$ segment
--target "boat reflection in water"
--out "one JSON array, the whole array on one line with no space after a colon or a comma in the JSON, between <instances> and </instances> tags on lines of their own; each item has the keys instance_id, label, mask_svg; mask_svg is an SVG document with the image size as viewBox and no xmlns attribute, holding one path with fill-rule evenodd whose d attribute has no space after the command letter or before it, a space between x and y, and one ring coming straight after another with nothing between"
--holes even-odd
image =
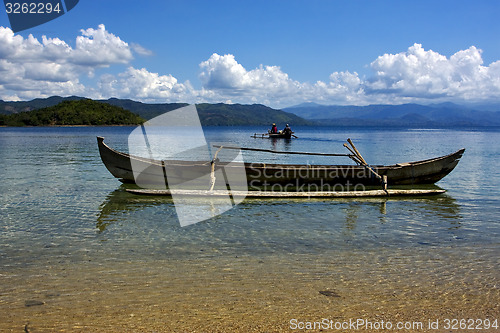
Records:
<instances>
[{"instance_id":1,"label":"boat reflection in water","mask_svg":"<svg viewBox=\"0 0 500 333\"><path fill-rule=\"evenodd\" d=\"M311 228L311 224L325 223L342 229L348 234L355 231L362 224L378 222L379 225L390 224L396 220L402 225L407 222L417 221L434 221L442 228L455 229L460 228L461 213L460 208L455 199L448 194L443 194L438 196L406 197L347 198L247 198L230 212L228 212L207 221L225 221L225 228L239 228L242 236L256 224L268 224L269 228L282 227L276 223L283 223L283 228L292 225L301 228ZM119 188L109 193L105 201L101 204L97 218L96 225L99 232L104 232L109 226L118 222L125 223L136 212L142 211L140 216L136 216L138 221L144 221L150 218L161 218L173 228L177 228L177 218L175 213L174 202L170 196L154 196L144 195L138 196L125 191L137 186L130 184L122 184ZM197 201L192 199L185 205L206 205L208 209L217 209L217 205L212 198L206 198L200 197ZM422 188L440 190L437 185L421 185ZM306 223L300 227L298 223ZM444 226L443 221L448 222Z\"/></svg>"}]
</instances>

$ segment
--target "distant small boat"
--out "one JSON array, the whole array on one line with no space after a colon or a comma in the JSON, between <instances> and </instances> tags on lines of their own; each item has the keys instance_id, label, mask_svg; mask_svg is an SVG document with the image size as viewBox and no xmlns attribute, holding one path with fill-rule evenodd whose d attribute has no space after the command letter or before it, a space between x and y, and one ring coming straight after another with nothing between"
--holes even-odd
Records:
<instances>
[{"instance_id":1,"label":"distant small boat","mask_svg":"<svg viewBox=\"0 0 500 333\"><path fill-rule=\"evenodd\" d=\"M254 133L254 135L250 137L255 138L264 138L279 139L283 138L284 139L291 139L292 137L297 138L299 138L293 134L296 132L290 131L280 131L277 133L270 133L270 130L268 133L258 134L259 133Z\"/></svg>"},{"instance_id":2,"label":"distant small boat","mask_svg":"<svg viewBox=\"0 0 500 333\"><path fill-rule=\"evenodd\" d=\"M380 181L373 173L367 171L367 166L359 165L315 165L293 164L244 163L248 184L252 186L270 185L277 184L287 185L291 183L299 185L304 184L316 184L320 186L331 185L352 185L361 184L371 186L380 185ZM165 174L173 174L166 171L170 168L175 168L176 181L187 179L195 179L201 175L205 175L211 173L211 161L191 161L175 160L163 161L134 156L114 150L105 144L103 137L97 137L98 146L101 158L105 166L113 176L126 183L135 183L132 162L136 165L140 165L141 170L151 170L150 179L157 179ZM461 149L451 154L420 161L387 165L369 165L377 174L386 178L389 185L403 185L434 184L450 173L455 168L466 149ZM221 162L216 162L216 169L224 168L224 172L230 174L237 163ZM310 153L277 152L268 151L272 153L302 154L332 156L351 156L353 155ZM146 172L141 175L143 181L149 176ZM257 150L249 148L240 148L248 150ZM230 149L234 147L224 147Z\"/></svg>"}]
</instances>

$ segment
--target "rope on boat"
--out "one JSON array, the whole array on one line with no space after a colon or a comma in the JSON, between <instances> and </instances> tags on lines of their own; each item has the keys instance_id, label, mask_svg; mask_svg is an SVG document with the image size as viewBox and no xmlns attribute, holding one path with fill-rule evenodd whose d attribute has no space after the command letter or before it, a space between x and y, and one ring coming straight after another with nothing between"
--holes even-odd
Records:
<instances>
[{"instance_id":1,"label":"rope on boat","mask_svg":"<svg viewBox=\"0 0 500 333\"><path fill-rule=\"evenodd\" d=\"M224 146L220 146L218 150L216 152L211 162L211 166L210 181L210 186L209 191L213 191L215 184L216 179L215 174L215 164L217 159L217 155L221 150L223 147Z\"/></svg>"}]
</instances>

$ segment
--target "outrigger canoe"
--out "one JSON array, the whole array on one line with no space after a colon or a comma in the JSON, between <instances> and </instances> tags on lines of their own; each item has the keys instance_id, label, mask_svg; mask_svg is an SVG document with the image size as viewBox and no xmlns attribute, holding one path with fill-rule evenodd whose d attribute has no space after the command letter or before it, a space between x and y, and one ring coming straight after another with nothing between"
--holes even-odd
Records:
<instances>
[{"instance_id":1,"label":"outrigger canoe","mask_svg":"<svg viewBox=\"0 0 500 333\"><path fill-rule=\"evenodd\" d=\"M326 186L333 188L338 185L347 186L352 185L375 186L380 185L380 176L384 177L389 185L403 185L434 184L450 173L455 168L466 149L461 149L448 155L414 162L400 163L389 165L315 165L291 164L245 163L235 163L216 161L215 170L222 169L227 174L231 174L232 168L244 166L246 173L248 185L253 187L266 186L278 184L285 186L290 184L299 187L305 184L315 184L322 188ZM114 177L125 183L135 183L132 165L139 166L140 170L146 170L141 175L141 183L146 182L148 177L154 180L167 174L177 177L176 182L185 179L196 179L196 176L210 174L212 166L211 161L189 161L175 160L161 161L132 155L112 149L105 143L103 137L97 137L98 146L101 158L105 166ZM331 154L328 156L342 156L339 154ZM170 167L176 172L168 172ZM350 157L353 155L341 155ZM169 182L175 180L169 178ZM368 168L373 170L368 172Z\"/></svg>"}]
</instances>

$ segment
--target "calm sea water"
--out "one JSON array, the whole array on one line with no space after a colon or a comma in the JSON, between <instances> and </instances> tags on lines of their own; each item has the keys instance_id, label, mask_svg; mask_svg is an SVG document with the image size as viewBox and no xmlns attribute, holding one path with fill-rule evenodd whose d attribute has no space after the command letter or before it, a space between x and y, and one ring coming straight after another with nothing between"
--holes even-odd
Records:
<instances>
[{"instance_id":1,"label":"calm sea water","mask_svg":"<svg viewBox=\"0 0 500 333\"><path fill-rule=\"evenodd\" d=\"M287 315L278 308L268 313L270 318L248 316L259 311L261 298L256 290L277 287L277 276L289 276L280 285L291 292L302 282L320 283L337 281L336 288L346 302L349 294L353 301L345 306L353 311L368 309L371 297L389 288L413 295L395 305L398 309L418 306L428 295L419 298L411 293L420 285L435 291L442 301L439 306L452 311L452 299L472 298L472 303L462 303L462 310L478 311L477 304L482 304L481 316L498 315L500 270L500 159L500 130L466 129L375 129L293 128L300 139L285 141L250 138L250 134L262 132L263 128L205 128L208 140L231 142L244 147L311 152L345 152L342 143L350 136L369 163L388 164L431 158L466 148L465 154L455 170L436 185L448 191L444 195L426 198L344 200L320 199L249 199L220 216L185 228L179 226L172 200L168 198L138 197L124 192L124 187L105 168L100 159L95 136L104 136L108 145L127 152L127 137L132 127L69 127L64 128L0 128L0 298L0 313L9 314L0 320L0 329L16 329L28 323L45 329L106 328L115 319L124 322L130 318L128 310L112 312L104 299L95 300L92 304L81 300L104 291L96 286L101 276L109 299L113 288L121 287L113 302L119 307L136 298L145 297L144 312L152 313L153 300L172 299L189 289L181 280L190 275L191 285L204 286L225 269L237 271L242 282L230 274L227 283L219 281L218 289L207 289L203 300L218 313L205 313L205 323L222 310L227 300L214 301L222 295L246 295L255 303L241 304L245 312L227 311L225 321L247 320L287 324ZM288 156L245 152L245 160L292 163L350 164L348 160L292 155ZM316 293L292 305L305 316L321 315L315 304ZM190 318L182 309L195 301L178 299L174 311L160 318ZM100 319L75 319L67 312L85 313L90 308L100 309ZM146 275L160 267L149 289L141 289ZM283 300L265 298L270 305L286 307ZM342 272L349 272L354 285L341 278ZM378 277L381 287L373 291L372 277ZM162 276L171 280L170 290L161 283ZM189 329L189 320L180 320L177 325ZM112 275L114 285L105 285ZM437 304L422 305L432 310ZM153 328L152 321L143 326ZM364 287L366 292L355 296Z\"/></svg>"}]
</instances>

